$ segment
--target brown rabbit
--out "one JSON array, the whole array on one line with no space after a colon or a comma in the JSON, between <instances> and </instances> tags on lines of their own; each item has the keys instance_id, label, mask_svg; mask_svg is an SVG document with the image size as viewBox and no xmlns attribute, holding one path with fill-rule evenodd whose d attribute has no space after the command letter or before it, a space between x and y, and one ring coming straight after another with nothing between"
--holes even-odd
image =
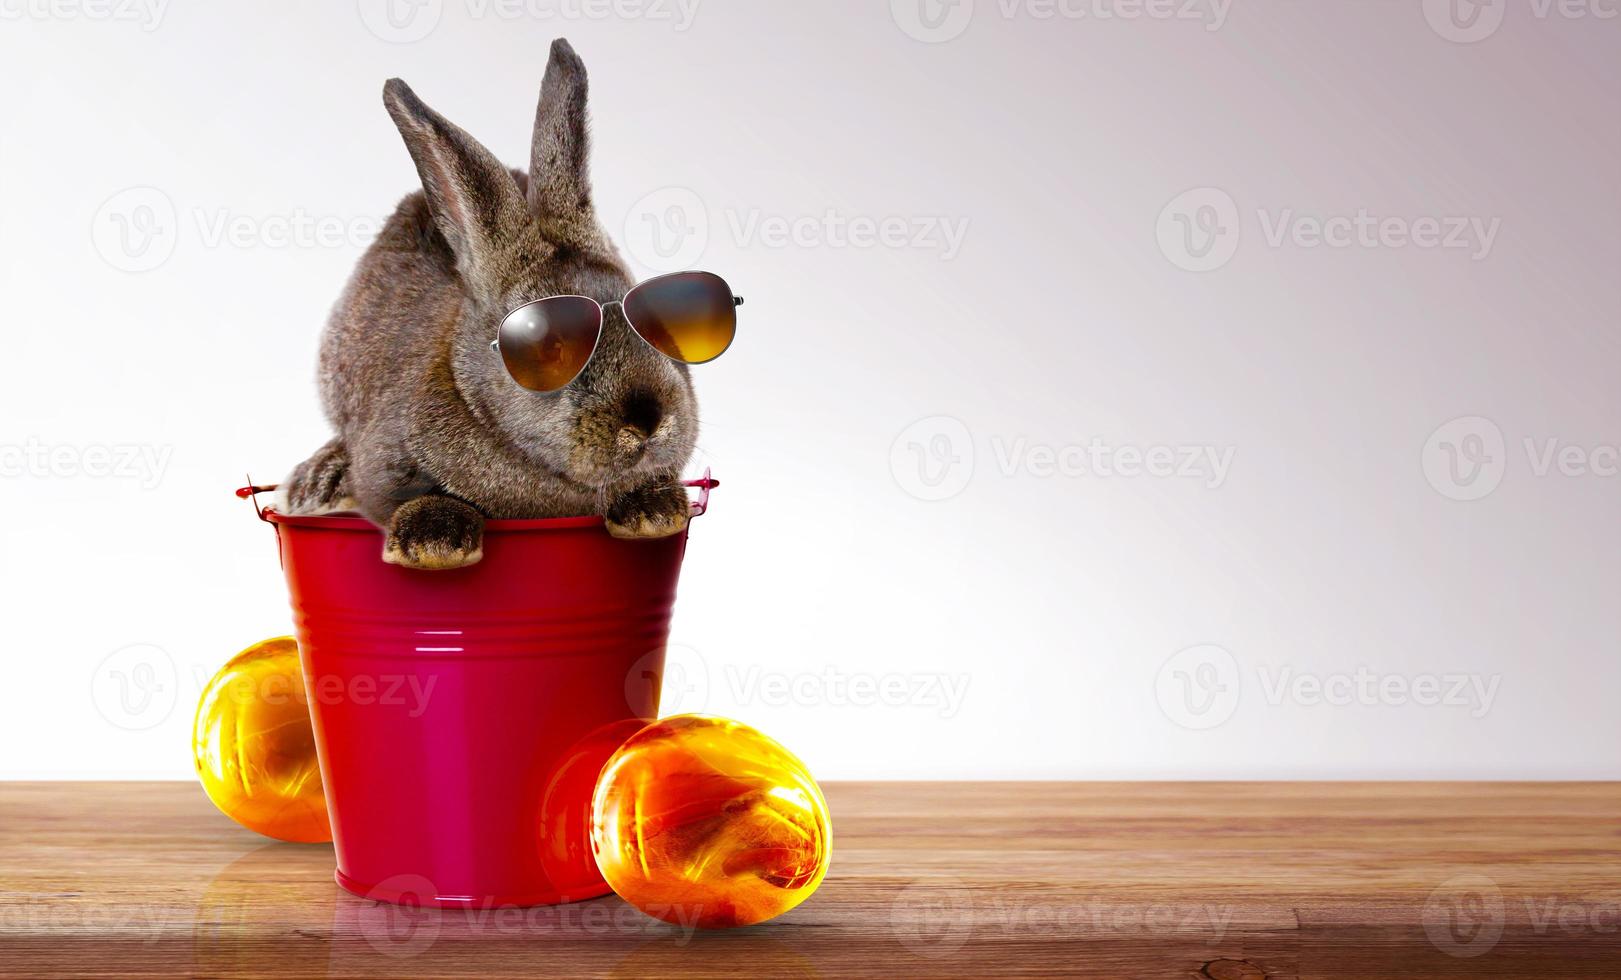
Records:
<instances>
[{"instance_id":1,"label":"brown rabbit","mask_svg":"<svg viewBox=\"0 0 1621 980\"><path fill-rule=\"evenodd\" d=\"M598 347L584 371L562 391L542 395L517 385L490 346L506 313L546 296L576 294L607 303L624 297L633 279L595 217L587 171L587 72L570 45L561 38L552 44L536 117L529 174L506 169L485 147L423 103L402 80L387 81L383 99L420 173L424 191L406 196L361 260L332 314L320 351L320 382L326 413L339 434L291 473L282 504L295 514L356 510L387 530L383 560L420 569L451 569L479 561L484 519L602 514L612 534L629 538L673 535L686 525L689 504L678 478L695 445L699 415L687 368L655 351L631 330L619 306L608 306Z\"/></svg>"}]
</instances>

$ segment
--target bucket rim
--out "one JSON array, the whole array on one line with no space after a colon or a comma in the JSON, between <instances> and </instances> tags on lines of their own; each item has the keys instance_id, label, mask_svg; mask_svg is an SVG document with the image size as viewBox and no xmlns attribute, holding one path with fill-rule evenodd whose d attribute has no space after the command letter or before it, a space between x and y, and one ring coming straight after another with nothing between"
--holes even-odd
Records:
<instances>
[{"instance_id":1,"label":"bucket rim","mask_svg":"<svg viewBox=\"0 0 1621 980\"><path fill-rule=\"evenodd\" d=\"M259 519L272 525L330 530L371 531L381 530L377 524L357 513L347 512L317 515L285 515L258 503L257 495L277 489L275 485L254 485L250 475L248 485L238 489L235 496L251 501ZM571 530L607 526L602 515L577 515L550 518L486 519L483 526L486 532L523 532ZM720 485L707 467L701 478L680 481L683 486L698 489L697 499L691 502L690 518L696 518L707 512L710 491Z\"/></svg>"},{"instance_id":2,"label":"bucket rim","mask_svg":"<svg viewBox=\"0 0 1621 980\"><path fill-rule=\"evenodd\" d=\"M363 516L348 512L319 515L284 515L267 506L262 512L263 519L275 525L330 530L366 531L377 532L382 528ZM562 530L605 526L605 521L599 514L567 517L524 519L487 519L483 525L486 533L507 531L512 532Z\"/></svg>"}]
</instances>

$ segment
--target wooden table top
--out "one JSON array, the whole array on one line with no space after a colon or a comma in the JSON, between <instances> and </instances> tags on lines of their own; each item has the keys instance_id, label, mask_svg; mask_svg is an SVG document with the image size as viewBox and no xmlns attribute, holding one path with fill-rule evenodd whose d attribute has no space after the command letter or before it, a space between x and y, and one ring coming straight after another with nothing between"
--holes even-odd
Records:
<instances>
[{"instance_id":1,"label":"wooden table top","mask_svg":"<svg viewBox=\"0 0 1621 980\"><path fill-rule=\"evenodd\" d=\"M1621 977L1621 784L1323 783L854 783L825 786L836 824L833 868L817 895L782 918L750 929L695 934L645 918L613 896L568 906L486 913L399 909L354 898L334 886L330 846L274 843L235 826L213 808L197 786L183 783L0 783L0 976L696 976L845 977L1036 975L1203 978L1320 977Z\"/></svg>"}]
</instances>

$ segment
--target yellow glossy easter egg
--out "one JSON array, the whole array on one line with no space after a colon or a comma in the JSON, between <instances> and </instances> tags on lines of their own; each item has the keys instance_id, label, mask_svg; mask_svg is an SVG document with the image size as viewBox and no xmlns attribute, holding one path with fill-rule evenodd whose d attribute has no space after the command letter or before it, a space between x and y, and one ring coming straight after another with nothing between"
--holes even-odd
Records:
<instances>
[{"instance_id":1,"label":"yellow glossy easter egg","mask_svg":"<svg viewBox=\"0 0 1621 980\"><path fill-rule=\"evenodd\" d=\"M823 794L802 762L779 744L753 728L731 720L681 714L655 722L635 734L610 757L597 782L592 809L592 846L599 870L617 894L647 914L685 927L724 928L763 922L796 907L816 890L828 870L831 854L831 820Z\"/></svg>"},{"instance_id":2,"label":"yellow glossy easter egg","mask_svg":"<svg viewBox=\"0 0 1621 980\"><path fill-rule=\"evenodd\" d=\"M257 643L233 657L206 686L195 716L193 745L196 770L209 799L224 813L243 826L270 837L292 842L323 842L332 840L297 644L290 636Z\"/></svg>"}]
</instances>

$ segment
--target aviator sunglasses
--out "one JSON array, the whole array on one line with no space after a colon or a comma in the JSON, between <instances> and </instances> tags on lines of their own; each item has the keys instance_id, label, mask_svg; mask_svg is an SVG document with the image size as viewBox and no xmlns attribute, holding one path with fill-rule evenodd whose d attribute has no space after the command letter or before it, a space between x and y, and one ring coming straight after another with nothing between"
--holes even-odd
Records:
<instances>
[{"instance_id":1,"label":"aviator sunglasses","mask_svg":"<svg viewBox=\"0 0 1621 980\"><path fill-rule=\"evenodd\" d=\"M744 303L719 276L706 272L684 272L659 276L636 285L619 301L602 304L588 297L576 295L551 296L514 309L503 320L491 348L501 355L506 369L520 386L536 392L555 392L565 387L583 371L600 341L606 307L618 305L634 332L657 352L684 364L701 364L718 358L731 344L736 330L736 308Z\"/></svg>"}]
</instances>

